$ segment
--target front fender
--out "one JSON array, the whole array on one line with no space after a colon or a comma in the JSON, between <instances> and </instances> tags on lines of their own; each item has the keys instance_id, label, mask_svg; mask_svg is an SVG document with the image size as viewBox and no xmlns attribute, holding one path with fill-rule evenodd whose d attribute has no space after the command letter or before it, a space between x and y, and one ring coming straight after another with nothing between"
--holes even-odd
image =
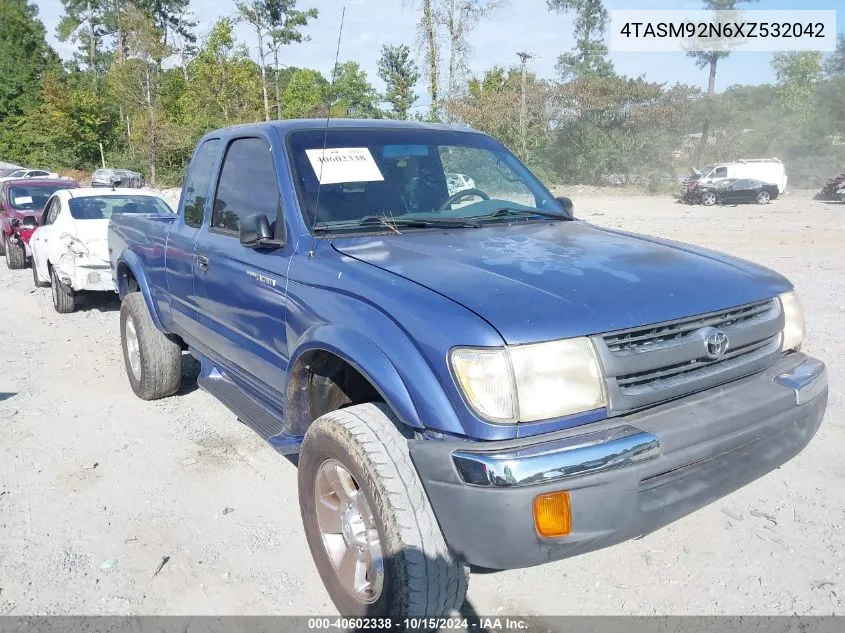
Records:
<instances>
[{"instance_id":1,"label":"front fender","mask_svg":"<svg viewBox=\"0 0 845 633\"><path fill-rule=\"evenodd\" d=\"M121 273L121 267L124 266L129 270L137 282L139 289L143 296L146 304L156 328L163 332L167 332L162 322L153 302L149 284L140 258L133 251L124 251L118 259L115 266L115 271L116 277L115 281L121 301L129 292L129 288L126 275Z\"/></svg>"},{"instance_id":2,"label":"front fender","mask_svg":"<svg viewBox=\"0 0 845 633\"><path fill-rule=\"evenodd\" d=\"M298 348L290 361L290 368L296 368L303 355L310 351L317 350L330 352L349 363L370 382L402 421L409 426L420 429L424 427L409 391L394 364L375 342L356 331L349 328L324 324L312 328L304 333L300 340ZM290 380L288 386L288 412L295 410L291 404L295 402L297 385L295 380Z\"/></svg>"}]
</instances>

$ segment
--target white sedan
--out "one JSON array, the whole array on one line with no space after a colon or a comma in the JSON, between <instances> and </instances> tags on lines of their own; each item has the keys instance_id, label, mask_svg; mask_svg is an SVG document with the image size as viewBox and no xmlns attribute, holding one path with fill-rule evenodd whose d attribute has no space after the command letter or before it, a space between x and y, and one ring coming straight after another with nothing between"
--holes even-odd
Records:
<instances>
[{"instance_id":1,"label":"white sedan","mask_svg":"<svg viewBox=\"0 0 845 633\"><path fill-rule=\"evenodd\" d=\"M475 181L470 177L464 174L456 173L447 173L445 174L447 182L448 195L452 196L461 191L477 188L476 187Z\"/></svg>"},{"instance_id":2,"label":"white sedan","mask_svg":"<svg viewBox=\"0 0 845 633\"><path fill-rule=\"evenodd\" d=\"M1 178L0 177L0 182L10 180L34 178L51 178L56 179L60 176L56 173L48 172L44 170L21 168L13 171L10 171Z\"/></svg>"},{"instance_id":3,"label":"white sedan","mask_svg":"<svg viewBox=\"0 0 845 633\"><path fill-rule=\"evenodd\" d=\"M114 213L130 213L160 215L172 215L172 210L162 197L150 192L141 193L136 189L115 189L105 191L101 188L60 189L48 200L37 229L30 240L32 259L33 278L36 286L52 285L52 297L56 311L62 313L74 312L77 293L85 291L115 291L110 266L107 237L109 220Z\"/></svg>"}]
</instances>

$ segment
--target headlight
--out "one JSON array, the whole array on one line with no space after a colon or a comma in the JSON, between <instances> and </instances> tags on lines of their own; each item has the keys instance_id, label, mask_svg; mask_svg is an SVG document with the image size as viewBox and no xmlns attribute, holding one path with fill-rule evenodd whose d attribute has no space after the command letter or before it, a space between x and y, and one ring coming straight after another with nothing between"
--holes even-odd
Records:
<instances>
[{"instance_id":1,"label":"headlight","mask_svg":"<svg viewBox=\"0 0 845 633\"><path fill-rule=\"evenodd\" d=\"M490 420L504 422L515 422L517 413L511 368L505 349L464 349L453 350L451 360L452 367L462 391L473 408L483 417Z\"/></svg>"},{"instance_id":2,"label":"headlight","mask_svg":"<svg viewBox=\"0 0 845 633\"><path fill-rule=\"evenodd\" d=\"M779 298L784 316L783 341L783 351L799 351L802 345L805 333L805 318L802 306L797 294L793 291L780 295Z\"/></svg>"},{"instance_id":3,"label":"headlight","mask_svg":"<svg viewBox=\"0 0 845 633\"><path fill-rule=\"evenodd\" d=\"M460 387L473 409L487 420L509 423L537 421L579 413L606 407L606 398L602 373L592 344L586 337L544 343L509 347L502 349L455 349L451 354L451 365Z\"/></svg>"}]
</instances>

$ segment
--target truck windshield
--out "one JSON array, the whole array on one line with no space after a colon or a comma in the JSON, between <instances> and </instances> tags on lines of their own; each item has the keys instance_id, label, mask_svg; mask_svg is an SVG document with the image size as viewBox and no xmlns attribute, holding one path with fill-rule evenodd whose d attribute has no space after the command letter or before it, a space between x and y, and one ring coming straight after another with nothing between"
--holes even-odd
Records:
<instances>
[{"instance_id":1,"label":"truck windshield","mask_svg":"<svg viewBox=\"0 0 845 633\"><path fill-rule=\"evenodd\" d=\"M316 231L385 231L384 223L360 220L380 218L401 220L407 227L412 220L420 228L441 228L445 222L454 221L451 226L471 228L481 222L545 219L565 216L552 194L501 144L482 134L449 130L398 128L393 129L362 128L358 129L330 129L326 137L325 129L293 131L288 138L288 148L300 203L307 223ZM526 211L515 215L496 213L503 209ZM532 215L530 210L544 211L546 216Z\"/></svg>"},{"instance_id":2,"label":"truck windshield","mask_svg":"<svg viewBox=\"0 0 845 633\"><path fill-rule=\"evenodd\" d=\"M97 196L73 198L68 202L72 218L80 220L93 219L108 219L114 214L141 214L164 215L172 214L172 211L164 201L157 197L139 195L135 196Z\"/></svg>"}]
</instances>

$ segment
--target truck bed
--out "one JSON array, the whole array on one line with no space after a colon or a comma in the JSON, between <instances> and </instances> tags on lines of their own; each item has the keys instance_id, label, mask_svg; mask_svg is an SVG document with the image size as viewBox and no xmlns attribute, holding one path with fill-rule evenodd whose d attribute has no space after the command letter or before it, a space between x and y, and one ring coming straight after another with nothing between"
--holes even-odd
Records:
<instances>
[{"instance_id":1,"label":"truck bed","mask_svg":"<svg viewBox=\"0 0 845 633\"><path fill-rule=\"evenodd\" d=\"M165 216L119 214L113 216L110 221L108 236L108 243L110 258L113 268L124 252L129 251L138 258L145 272L151 298L158 303L157 299L166 293L165 253L170 229L176 218L175 214ZM117 270L113 270L117 287L120 292L120 280Z\"/></svg>"}]
</instances>

